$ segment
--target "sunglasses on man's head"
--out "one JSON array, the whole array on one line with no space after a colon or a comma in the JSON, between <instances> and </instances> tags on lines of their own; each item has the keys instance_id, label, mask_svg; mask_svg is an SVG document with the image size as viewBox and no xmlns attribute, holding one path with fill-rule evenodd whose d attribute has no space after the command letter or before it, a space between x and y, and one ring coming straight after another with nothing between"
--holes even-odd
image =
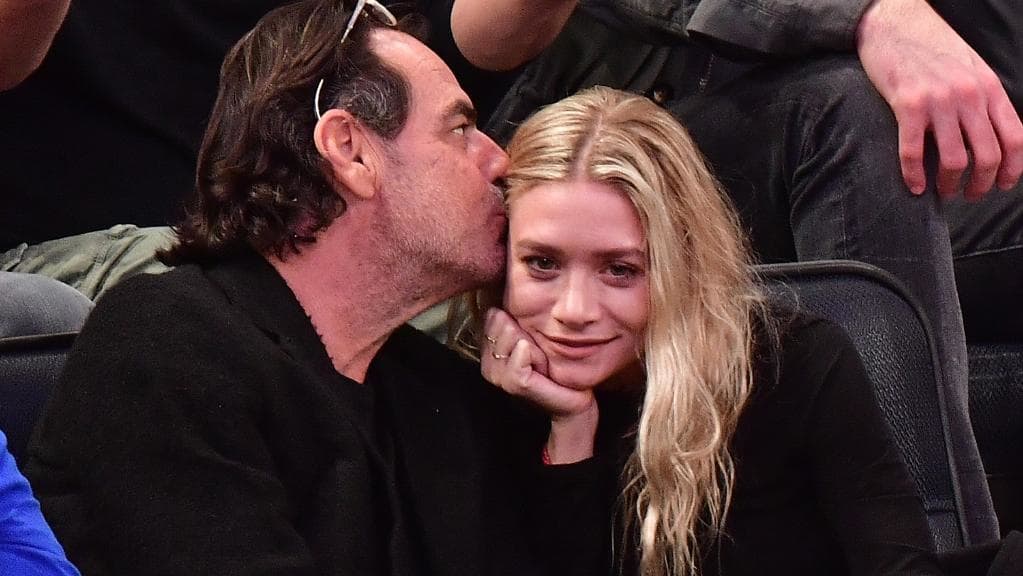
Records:
<instances>
[{"instance_id":1,"label":"sunglasses on man's head","mask_svg":"<svg viewBox=\"0 0 1023 576\"><path fill-rule=\"evenodd\" d=\"M360 15L362 15L367 6L373 10L375 15L380 21L389 26L394 26L398 23L396 17L382 4L377 0L357 0L356 4L348 21L339 43L339 47L343 44L353 29ZM321 78L318 83L314 97L314 112L318 120L322 117L319 104L320 95L326 79Z\"/></svg>"}]
</instances>

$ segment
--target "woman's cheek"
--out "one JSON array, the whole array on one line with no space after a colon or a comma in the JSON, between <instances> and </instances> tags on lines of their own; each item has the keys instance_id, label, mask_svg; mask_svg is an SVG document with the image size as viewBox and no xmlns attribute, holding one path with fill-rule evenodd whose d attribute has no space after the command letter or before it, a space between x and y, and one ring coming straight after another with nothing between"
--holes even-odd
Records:
<instances>
[{"instance_id":1,"label":"woman's cheek","mask_svg":"<svg viewBox=\"0 0 1023 576\"><path fill-rule=\"evenodd\" d=\"M509 270L504 299L504 307L507 312L521 321L525 316L532 316L544 310L546 298L544 283L532 278L522 264L516 263Z\"/></svg>"}]
</instances>

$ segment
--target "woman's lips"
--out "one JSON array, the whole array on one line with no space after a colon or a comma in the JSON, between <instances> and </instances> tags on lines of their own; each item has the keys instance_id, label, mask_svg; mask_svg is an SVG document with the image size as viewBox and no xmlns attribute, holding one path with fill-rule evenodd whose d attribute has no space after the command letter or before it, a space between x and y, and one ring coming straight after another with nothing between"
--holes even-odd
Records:
<instances>
[{"instance_id":1,"label":"woman's lips","mask_svg":"<svg viewBox=\"0 0 1023 576\"><path fill-rule=\"evenodd\" d=\"M607 338L575 338L550 336L542 334L543 338L548 342L549 351L563 358L574 360L579 360L587 358L598 350L603 346L612 341L615 337Z\"/></svg>"}]
</instances>

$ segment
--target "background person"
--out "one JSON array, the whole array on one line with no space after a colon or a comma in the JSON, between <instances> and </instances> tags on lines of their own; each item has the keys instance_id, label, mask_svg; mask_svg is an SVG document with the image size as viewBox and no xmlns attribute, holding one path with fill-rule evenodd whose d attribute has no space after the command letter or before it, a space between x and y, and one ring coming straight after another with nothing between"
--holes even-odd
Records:
<instances>
[{"instance_id":1,"label":"background person","mask_svg":"<svg viewBox=\"0 0 1023 576\"><path fill-rule=\"evenodd\" d=\"M73 288L46 276L0 271L0 337L74 331L80 328L92 307L91 301ZM22 82L39 66L47 52L68 8L69 0L0 0L0 92L13 88Z\"/></svg>"},{"instance_id":2,"label":"background person","mask_svg":"<svg viewBox=\"0 0 1023 576\"><path fill-rule=\"evenodd\" d=\"M64 552L44 518L28 483L19 471L12 455L8 452L6 436L0 430L0 564L6 573L21 576L78 576L78 571L67 561Z\"/></svg>"},{"instance_id":3,"label":"background person","mask_svg":"<svg viewBox=\"0 0 1023 576\"><path fill-rule=\"evenodd\" d=\"M0 5L0 26L3 30L0 40L0 92L17 86L39 67L49 49L56 34L62 23L67 12L70 0L1 0Z\"/></svg>"}]
</instances>

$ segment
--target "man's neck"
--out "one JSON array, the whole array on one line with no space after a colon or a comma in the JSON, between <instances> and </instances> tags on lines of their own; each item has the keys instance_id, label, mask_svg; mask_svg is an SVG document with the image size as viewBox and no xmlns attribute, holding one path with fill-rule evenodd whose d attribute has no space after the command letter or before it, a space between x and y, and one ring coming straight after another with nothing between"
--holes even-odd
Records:
<instances>
[{"instance_id":1,"label":"man's neck","mask_svg":"<svg viewBox=\"0 0 1023 576\"><path fill-rule=\"evenodd\" d=\"M380 243L370 234L360 234L355 229L333 225L319 234L315 243L301 247L300 254L293 254L282 260L272 256L267 259L285 281L310 319L337 372L358 382L363 382L370 363L392 332L415 316L441 300L445 295L429 289L418 271L387 258L380 251Z\"/></svg>"}]
</instances>

